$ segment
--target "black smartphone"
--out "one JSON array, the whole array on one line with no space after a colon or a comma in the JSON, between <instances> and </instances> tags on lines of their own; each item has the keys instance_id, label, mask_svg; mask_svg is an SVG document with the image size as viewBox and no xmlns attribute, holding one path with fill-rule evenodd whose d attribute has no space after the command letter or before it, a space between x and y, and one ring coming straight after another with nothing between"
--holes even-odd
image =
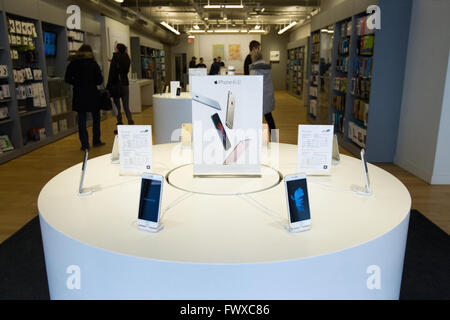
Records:
<instances>
[{"instance_id":1,"label":"black smartphone","mask_svg":"<svg viewBox=\"0 0 450 320\"><path fill-rule=\"evenodd\" d=\"M215 113L215 114L211 116L213 122L216 128L220 138L223 144L225 150L228 150L231 146L231 144L227 136L226 132L218 114L219 113Z\"/></svg>"},{"instance_id":2,"label":"black smartphone","mask_svg":"<svg viewBox=\"0 0 450 320\"><path fill-rule=\"evenodd\" d=\"M179 87L178 86L176 93L177 96L180 96L181 92L181 88Z\"/></svg>"}]
</instances>

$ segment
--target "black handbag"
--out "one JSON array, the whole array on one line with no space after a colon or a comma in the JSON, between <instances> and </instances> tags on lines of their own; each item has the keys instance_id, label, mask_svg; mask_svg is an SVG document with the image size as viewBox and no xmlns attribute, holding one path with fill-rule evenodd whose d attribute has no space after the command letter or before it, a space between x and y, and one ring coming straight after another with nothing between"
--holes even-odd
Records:
<instances>
[{"instance_id":1,"label":"black handbag","mask_svg":"<svg viewBox=\"0 0 450 320\"><path fill-rule=\"evenodd\" d=\"M100 89L102 90L99 90L100 100L100 109L103 110L108 111L112 110L112 106L110 94L109 94L108 90L104 89Z\"/></svg>"}]
</instances>

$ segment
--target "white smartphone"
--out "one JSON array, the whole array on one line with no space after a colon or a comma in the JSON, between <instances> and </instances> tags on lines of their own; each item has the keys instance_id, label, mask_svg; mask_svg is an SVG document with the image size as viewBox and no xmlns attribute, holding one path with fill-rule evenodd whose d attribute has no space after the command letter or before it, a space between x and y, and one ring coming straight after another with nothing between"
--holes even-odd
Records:
<instances>
[{"instance_id":1,"label":"white smartphone","mask_svg":"<svg viewBox=\"0 0 450 320\"><path fill-rule=\"evenodd\" d=\"M291 229L304 228L308 228L311 224L311 220L307 182L306 174L296 174L292 175L285 176L285 184L287 200L288 212L289 220Z\"/></svg>"},{"instance_id":2,"label":"white smartphone","mask_svg":"<svg viewBox=\"0 0 450 320\"><path fill-rule=\"evenodd\" d=\"M230 90L229 92L228 90L227 110L226 119L226 125L229 129L233 129L234 116L235 110L235 98Z\"/></svg>"},{"instance_id":3,"label":"white smartphone","mask_svg":"<svg viewBox=\"0 0 450 320\"><path fill-rule=\"evenodd\" d=\"M156 174L143 174L141 182L141 188L139 204L138 222L138 226L154 228L159 227L160 211L162 195L162 190L164 178L163 176Z\"/></svg>"},{"instance_id":4,"label":"white smartphone","mask_svg":"<svg viewBox=\"0 0 450 320\"><path fill-rule=\"evenodd\" d=\"M216 101L212 99L193 93L192 96L192 100L196 101L212 108L219 110L221 110L220 104Z\"/></svg>"},{"instance_id":5,"label":"white smartphone","mask_svg":"<svg viewBox=\"0 0 450 320\"><path fill-rule=\"evenodd\" d=\"M338 140L336 133L334 136L333 146L332 159L336 161L338 164L340 161L340 156Z\"/></svg>"},{"instance_id":6,"label":"white smartphone","mask_svg":"<svg viewBox=\"0 0 450 320\"><path fill-rule=\"evenodd\" d=\"M88 150L85 150L84 160L83 162L81 175L79 187L79 194L83 194L84 190L83 191L83 186L86 169L88 158Z\"/></svg>"},{"instance_id":7,"label":"white smartphone","mask_svg":"<svg viewBox=\"0 0 450 320\"><path fill-rule=\"evenodd\" d=\"M118 135L115 135L112 152L111 157L111 159L113 163L119 162L120 158L119 150L119 146Z\"/></svg>"},{"instance_id":8,"label":"white smartphone","mask_svg":"<svg viewBox=\"0 0 450 320\"><path fill-rule=\"evenodd\" d=\"M365 192L369 194L371 194L371 189L369 176L367 163L365 153L365 149L361 149L361 159L363 164L363 168L365 179L365 184L366 184L365 188Z\"/></svg>"}]
</instances>

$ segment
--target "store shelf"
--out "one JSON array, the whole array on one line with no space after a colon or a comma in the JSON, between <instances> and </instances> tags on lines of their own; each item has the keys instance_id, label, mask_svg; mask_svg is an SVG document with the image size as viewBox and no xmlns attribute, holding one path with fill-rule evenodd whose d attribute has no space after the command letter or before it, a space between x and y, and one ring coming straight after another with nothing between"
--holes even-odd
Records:
<instances>
[{"instance_id":1,"label":"store shelf","mask_svg":"<svg viewBox=\"0 0 450 320\"><path fill-rule=\"evenodd\" d=\"M11 123L13 122L13 120L9 118L1 120L0 121L0 125Z\"/></svg>"},{"instance_id":2,"label":"store shelf","mask_svg":"<svg viewBox=\"0 0 450 320\"><path fill-rule=\"evenodd\" d=\"M65 115L74 114L74 111L66 111L68 112L63 112L58 114L52 115L52 117L65 116Z\"/></svg>"},{"instance_id":3,"label":"store shelf","mask_svg":"<svg viewBox=\"0 0 450 320\"><path fill-rule=\"evenodd\" d=\"M24 118L22 117L27 117L35 114L42 113L47 111L47 108L41 108L43 109L28 111L24 113L19 113L19 117Z\"/></svg>"}]
</instances>

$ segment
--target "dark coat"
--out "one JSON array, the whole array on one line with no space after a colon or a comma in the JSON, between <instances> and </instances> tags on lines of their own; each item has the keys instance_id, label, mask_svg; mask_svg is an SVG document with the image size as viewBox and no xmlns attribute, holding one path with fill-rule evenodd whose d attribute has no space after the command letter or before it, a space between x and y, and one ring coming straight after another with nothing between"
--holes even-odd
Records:
<instances>
[{"instance_id":1,"label":"dark coat","mask_svg":"<svg viewBox=\"0 0 450 320\"><path fill-rule=\"evenodd\" d=\"M128 74L130 69L130 60L125 57L121 57L119 53L114 53L110 65L108 80L106 88L110 93L113 97L117 98L121 96L120 86L129 86Z\"/></svg>"},{"instance_id":2,"label":"dark coat","mask_svg":"<svg viewBox=\"0 0 450 320\"><path fill-rule=\"evenodd\" d=\"M252 63L252 59L250 54L248 54L245 60L244 65L244 75L248 75L250 74L249 67Z\"/></svg>"},{"instance_id":3,"label":"dark coat","mask_svg":"<svg viewBox=\"0 0 450 320\"><path fill-rule=\"evenodd\" d=\"M210 75L218 75L220 71L220 64L218 62L214 62L211 66L210 71Z\"/></svg>"},{"instance_id":4,"label":"dark coat","mask_svg":"<svg viewBox=\"0 0 450 320\"><path fill-rule=\"evenodd\" d=\"M100 106L99 107L100 101L99 92L97 89L97 85L101 85L103 82L103 77L99 66L90 52L78 52L68 58L70 62L66 69L65 77L65 81L73 86L73 93L72 110L80 112L94 112L99 110Z\"/></svg>"}]
</instances>

